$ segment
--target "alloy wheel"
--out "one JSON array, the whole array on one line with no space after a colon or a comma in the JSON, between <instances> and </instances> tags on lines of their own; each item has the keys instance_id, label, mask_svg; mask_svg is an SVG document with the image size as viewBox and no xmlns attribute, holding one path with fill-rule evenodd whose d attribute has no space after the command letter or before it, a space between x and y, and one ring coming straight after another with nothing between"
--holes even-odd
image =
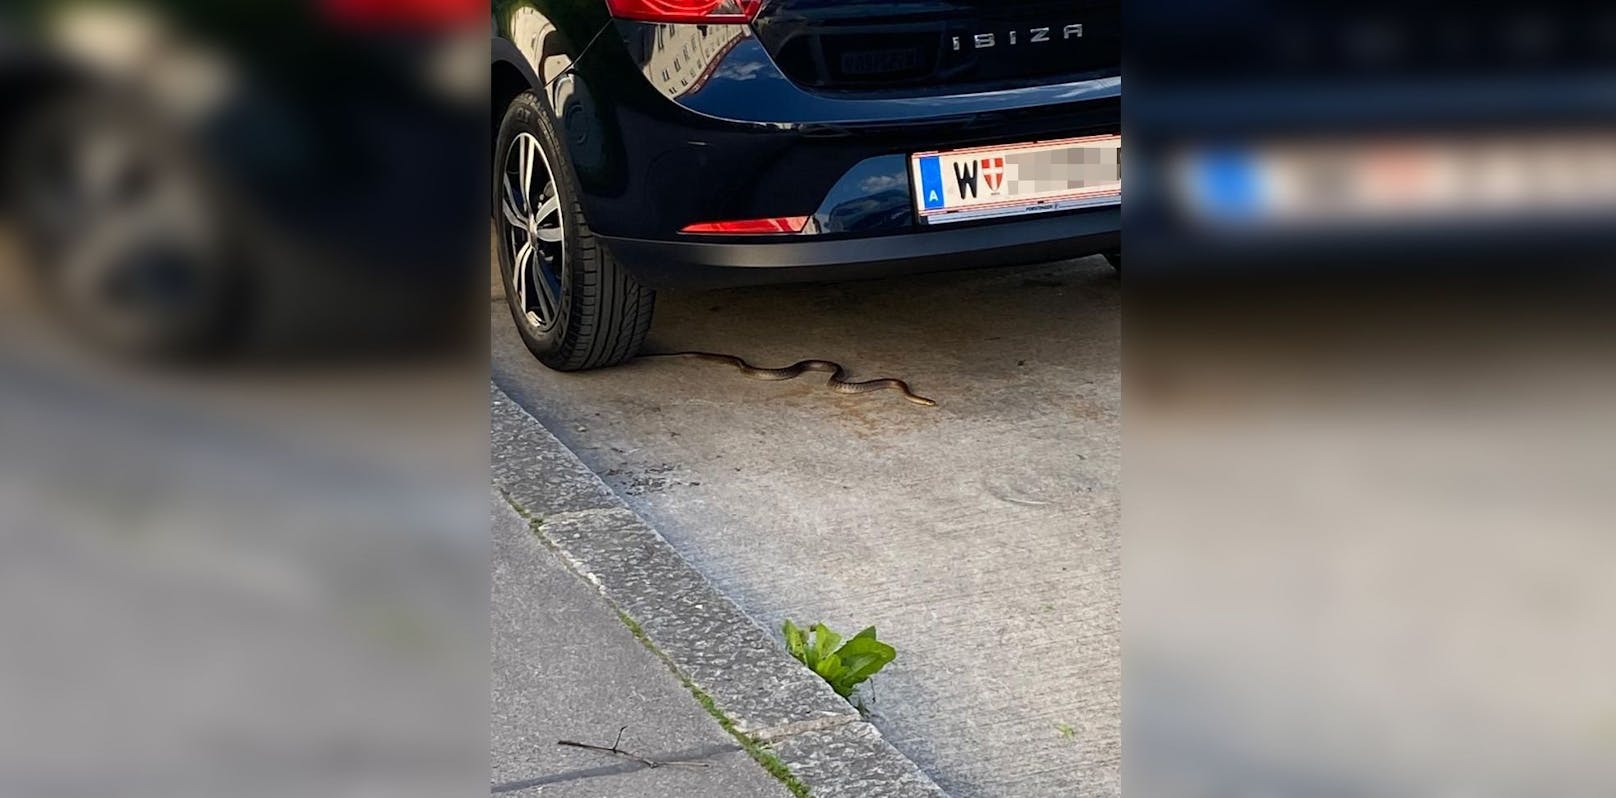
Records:
<instances>
[{"instance_id":1,"label":"alloy wheel","mask_svg":"<svg viewBox=\"0 0 1616 798\"><path fill-rule=\"evenodd\" d=\"M505 155L501 178L501 214L504 230L504 244L510 257L514 295L509 299L532 327L544 332L554 326L560 315L562 291L561 277L565 242L563 213L554 174L537 138L529 133L517 133Z\"/></svg>"}]
</instances>

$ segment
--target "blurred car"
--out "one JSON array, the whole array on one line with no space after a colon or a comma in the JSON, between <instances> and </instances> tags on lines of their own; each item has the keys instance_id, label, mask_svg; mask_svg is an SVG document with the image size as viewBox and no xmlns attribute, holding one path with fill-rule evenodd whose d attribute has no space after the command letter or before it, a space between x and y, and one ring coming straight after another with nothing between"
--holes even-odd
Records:
<instances>
[{"instance_id":1,"label":"blurred car","mask_svg":"<svg viewBox=\"0 0 1616 798\"><path fill-rule=\"evenodd\" d=\"M511 315L528 349L552 369L577 370L616 364L636 354L650 326L656 290L847 278L1030 262L1118 251L1120 244L1120 3L1053 0L1001 3L984 0L590 0L495 0L491 49L494 132L492 182L498 256Z\"/></svg>"},{"instance_id":2,"label":"blurred car","mask_svg":"<svg viewBox=\"0 0 1616 798\"><path fill-rule=\"evenodd\" d=\"M122 352L167 356L225 349L265 325L278 325L277 336L307 336L322 346L364 335L383 340L428 327L450 310L445 297L472 297L480 224L483 79L478 9L471 30L443 15L421 17L419 3L369 4L363 9L339 0L286 4L126 2L24 2L0 15L7 59L0 67L0 141L7 210L44 292L73 328ZM470 41L471 82L451 80L445 55Z\"/></svg>"},{"instance_id":3,"label":"blurred car","mask_svg":"<svg viewBox=\"0 0 1616 798\"><path fill-rule=\"evenodd\" d=\"M1527 9L1501 4L1315 3L1272 0L1234 5L1159 0L1128 5L1130 103L1127 110L1132 175L1126 223L1135 262L1133 276L1143 281L1332 276L1492 275L1510 278L1526 263L1537 277L1548 271L1606 270L1616 239L1609 217L1616 208L1616 137L1610 128L1616 102L1609 90L1616 68L1616 7L1606 3L1545 3Z\"/></svg>"}]
</instances>

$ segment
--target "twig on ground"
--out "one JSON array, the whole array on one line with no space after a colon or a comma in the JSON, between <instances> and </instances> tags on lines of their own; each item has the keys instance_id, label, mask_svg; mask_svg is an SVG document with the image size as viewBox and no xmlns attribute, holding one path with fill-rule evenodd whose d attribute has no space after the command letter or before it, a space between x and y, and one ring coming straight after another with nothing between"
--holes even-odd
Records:
<instances>
[{"instance_id":1,"label":"twig on ground","mask_svg":"<svg viewBox=\"0 0 1616 798\"><path fill-rule=\"evenodd\" d=\"M685 762L652 760L629 752L618 747L627 726L622 726L619 731L616 739L610 747L567 740L558 740L557 745L604 752L624 757L642 764L648 768L656 768L666 766L691 767L707 767L709 763L705 762Z\"/></svg>"}]
</instances>

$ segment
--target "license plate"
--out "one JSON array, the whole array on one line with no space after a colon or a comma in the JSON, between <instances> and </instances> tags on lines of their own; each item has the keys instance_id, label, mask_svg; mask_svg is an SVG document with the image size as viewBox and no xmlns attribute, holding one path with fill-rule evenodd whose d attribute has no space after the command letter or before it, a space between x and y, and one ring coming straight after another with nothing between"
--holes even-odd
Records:
<instances>
[{"instance_id":1,"label":"license plate","mask_svg":"<svg viewBox=\"0 0 1616 798\"><path fill-rule=\"evenodd\" d=\"M1110 135L954 150L916 153L911 158L915 205L921 223L932 224L1041 213L1119 203L1121 191L1121 135Z\"/></svg>"},{"instance_id":2,"label":"license plate","mask_svg":"<svg viewBox=\"0 0 1616 798\"><path fill-rule=\"evenodd\" d=\"M1609 211L1616 203L1616 140L1604 134L1545 134L1533 136L1474 136L1468 139L1326 140L1262 143L1192 152L1177 157L1174 194L1179 204L1200 220L1230 229L1293 226L1322 227L1371 226L1406 227L1419 224L1537 213Z\"/></svg>"}]
</instances>

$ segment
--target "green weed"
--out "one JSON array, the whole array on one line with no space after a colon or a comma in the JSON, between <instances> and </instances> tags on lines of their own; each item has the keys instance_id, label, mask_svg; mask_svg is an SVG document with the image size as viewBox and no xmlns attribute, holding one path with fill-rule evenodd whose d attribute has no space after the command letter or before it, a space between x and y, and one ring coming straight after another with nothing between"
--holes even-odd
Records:
<instances>
[{"instance_id":1,"label":"green weed","mask_svg":"<svg viewBox=\"0 0 1616 798\"><path fill-rule=\"evenodd\" d=\"M787 618L782 629L788 650L793 656L828 682L838 695L849 699L854 689L895 659L897 651L891 646L877 640L875 626L868 627L837 647L843 638L823 624L818 623L811 625L804 631Z\"/></svg>"}]
</instances>

